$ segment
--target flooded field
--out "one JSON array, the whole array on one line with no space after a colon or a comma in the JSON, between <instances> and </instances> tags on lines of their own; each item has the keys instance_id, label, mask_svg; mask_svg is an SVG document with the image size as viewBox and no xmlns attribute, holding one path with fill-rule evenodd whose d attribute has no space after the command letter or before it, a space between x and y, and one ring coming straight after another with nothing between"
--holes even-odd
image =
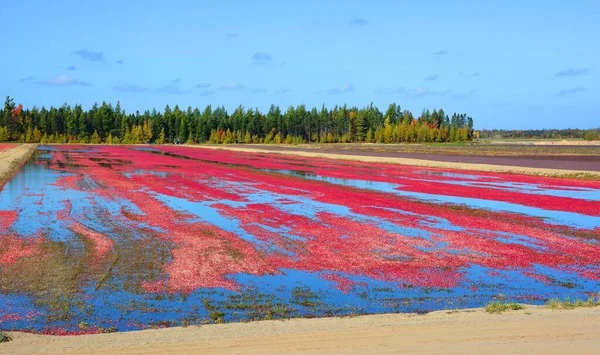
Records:
<instances>
[{"instance_id":1,"label":"flooded field","mask_svg":"<svg viewBox=\"0 0 600 355\"><path fill-rule=\"evenodd\" d=\"M17 146L16 144L11 144L4 143L0 144L0 152L6 151L13 148Z\"/></svg>"},{"instance_id":2,"label":"flooded field","mask_svg":"<svg viewBox=\"0 0 600 355\"><path fill-rule=\"evenodd\" d=\"M22 169L0 192L0 316L0 329L57 334L91 333L217 322L395 312L415 312L483 306L496 299L541 305L551 298L586 298L600 291L600 182L459 171L212 150L169 146L53 146L40 148Z\"/></svg>"}]
</instances>

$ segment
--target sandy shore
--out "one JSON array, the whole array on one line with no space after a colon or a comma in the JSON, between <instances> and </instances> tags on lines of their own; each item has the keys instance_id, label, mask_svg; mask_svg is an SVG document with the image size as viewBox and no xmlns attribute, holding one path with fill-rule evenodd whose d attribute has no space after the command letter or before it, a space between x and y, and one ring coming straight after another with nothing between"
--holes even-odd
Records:
<instances>
[{"instance_id":1,"label":"sandy shore","mask_svg":"<svg viewBox=\"0 0 600 355\"><path fill-rule=\"evenodd\" d=\"M380 354L406 352L413 353L586 353L597 353L600 348L600 308L591 308L562 311L555 311L541 307L528 306L525 310L511 311L500 314L489 314L481 309L454 311L438 311L426 315L392 314L364 316L352 318L297 319L282 321L265 321L216 325L194 326L120 333L61 337L36 335L23 333L11 333L14 341L0 345L0 353L7 354L189 354L211 353L222 354L338 353L359 353Z\"/></svg>"},{"instance_id":2,"label":"sandy shore","mask_svg":"<svg viewBox=\"0 0 600 355\"><path fill-rule=\"evenodd\" d=\"M323 158L346 160L377 163L386 163L426 167L463 170L467 170L489 172L513 173L533 175L556 176L573 176L576 174L591 176L600 179L600 172L596 171L556 169L514 166L485 164L478 164L459 162L436 161L431 160L373 156L365 155L351 155L319 152L280 150L270 150L257 148L221 145L201 145L188 147L215 149L220 149L252 153L279 154L298 156L304 157Z\"/></svg>"},{"instance_id":3,"label":"sandy shore","mask_svg":"<svg viewBox=\"0 0 600 355\"><path fill-rule=\"evenodd\" d=\"M35 144L23 144L7 150L0 151L0 191L5 182L6 182L12 178L24 163L34 152L37 145Z\"/></svg>"}]
</instances>

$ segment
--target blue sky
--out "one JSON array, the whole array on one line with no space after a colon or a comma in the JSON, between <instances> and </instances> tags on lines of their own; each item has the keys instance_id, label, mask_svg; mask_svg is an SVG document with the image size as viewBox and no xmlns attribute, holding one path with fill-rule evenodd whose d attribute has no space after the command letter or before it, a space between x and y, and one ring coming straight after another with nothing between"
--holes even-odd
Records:
<instances>
[{"instance_id":1,"label":"blue sky","mask_svg":"<svg viewBox=\"0 0 600 355\"><path fill-rule=\"evenodd\" d=\"M393 101L418 114L424 108L443 108L447 112L464 112L474 117L476 128L587 128L600 126L600 1L311 1L232 1L146 1L134 0L76 1L7 1L0 8L4 44L0 62L0 95L10 96L27 107L81 103L85 108L96 102L119 102L126 111L164 108L165 104L205 108L206 104L224 105L230 110L241 104L266 111L271 103L285 107L300 104L311 106L343 104L362 106L372 102L383 110Z\"/></svg>"}]
</instances>

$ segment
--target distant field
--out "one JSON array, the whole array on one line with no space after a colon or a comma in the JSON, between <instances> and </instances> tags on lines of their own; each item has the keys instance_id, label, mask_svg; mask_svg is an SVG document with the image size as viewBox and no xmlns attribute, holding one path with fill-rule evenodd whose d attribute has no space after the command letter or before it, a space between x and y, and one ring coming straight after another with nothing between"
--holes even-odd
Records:
<instances>
[{"instance_id":1,"label":"distant field","mask_svg":"<svg viewBox=\"0 0 600 355\"><path fill-rule=\"evenodd\" d=\"M433 144L366 144L319 144L297 145L272 145L268 144L256 145L237 145L244 148L257 148L263 150L286 152L301 151L348 155L399 158L420 159L445 162L454 162L472 164L486 164L537 168L596 171L600 171L600 145L543 145L521 144L483 144L479 143ZM235 145L227 145L227 147L235 147Z\"/></svg>"},{"instance_id":2,"label":"distant field","mask_svg":"<svg viewBox=\"0 0 600 355\"><path fill-rule=\"evenodd\" d=\"M490 141L490 143L475 142L471 143L448 143L400 144L372 144L368 143L322 144L279 145L265 144L240 145L240 146L273 147L270 149L311 149L333 151L366 152L405 153L464 155L499 156L520 156L543 155L553 156L568 155L600 155L600 144L584 144L579 144L572 142L558 144L540 144L532 142L526 142Z\"/></svg>"}]
</instances>

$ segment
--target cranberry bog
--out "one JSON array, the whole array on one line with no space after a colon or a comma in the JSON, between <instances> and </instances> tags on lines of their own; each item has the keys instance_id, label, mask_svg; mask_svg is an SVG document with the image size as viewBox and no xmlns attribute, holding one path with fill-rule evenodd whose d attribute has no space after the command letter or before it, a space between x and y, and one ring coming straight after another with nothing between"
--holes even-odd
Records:
<instances>
[{"instance_id":1,"label":"cranberry bog","mask_svg":"<svg viewBox=\"0 0 600 355\"><path fill-rule=\"evenodd\" d=\"M536 304L555 298L585 299L600 292L600 182L437 169L170 146L45 146L39 148L17 175L0 190L0 329L52 334L81 334L206 323L399 312L425 313L433 310L480 307L497 300Z\"/></svg>"},{"instance_id":2,"label":"cranberry bog","mask_svg":"<svg viewBox=\"0 0 600 355\"><path fill-rule=\"evenodd\" d=\"M0 152L2 152L13 148L17 146L16 144L0 143Z\"/></svg>"}]
</instances>

